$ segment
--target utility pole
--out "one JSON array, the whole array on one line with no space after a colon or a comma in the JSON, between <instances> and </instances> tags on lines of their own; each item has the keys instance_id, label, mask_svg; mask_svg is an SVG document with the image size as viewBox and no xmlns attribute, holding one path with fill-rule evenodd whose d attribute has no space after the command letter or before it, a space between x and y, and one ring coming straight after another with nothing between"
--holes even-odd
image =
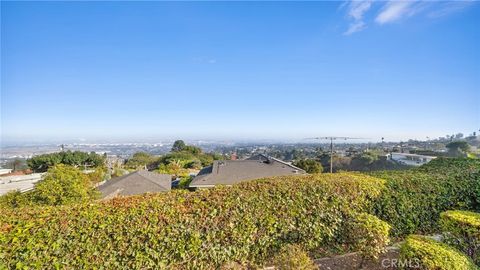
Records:
<instances>
[{"instance_id":1,"label":"utility pole","mask_svg":"<svg viewBox=\"0 0 480 270\"><path fill-rule=\"evenodd\" d=\"M333 173L333 138L330 138L330 173Z\"/></svg>"},{"instance_id":2,"label":"utility pole","mask_svg":"<svg viewBox=\"0 0 480 270\"><path fill-rule=\"evenodd\" d=\"M333 173L333 141L339 139L347 140L352 139L362 139L362 138L344 137L340 137L333 136L329 137L322 137L308 138L306 139L324 140L330 140L330 173Z\"/></svg>"}]
</instances>

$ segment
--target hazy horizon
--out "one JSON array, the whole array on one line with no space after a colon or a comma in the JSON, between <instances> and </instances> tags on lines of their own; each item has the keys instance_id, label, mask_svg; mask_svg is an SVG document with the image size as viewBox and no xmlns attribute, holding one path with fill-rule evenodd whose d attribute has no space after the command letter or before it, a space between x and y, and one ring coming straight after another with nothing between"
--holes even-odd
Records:
<instances>
[{"instance_id":1,"label":"hazy horizon","mask_svg":"<svg viewBox=\"0 0 480 270\"><path fill-rule=\"evenodd\" d=\"M154 140L301 140L308 137L337 136L361 137L374 142L384 137L387 141L434 138L460 132L468 135L480 129L480 3L472 1L458 2L368 2L138 2L19 2L1 1L1 144L13 142L85 140L89 141Z\"/></svg>"}]
</instances>

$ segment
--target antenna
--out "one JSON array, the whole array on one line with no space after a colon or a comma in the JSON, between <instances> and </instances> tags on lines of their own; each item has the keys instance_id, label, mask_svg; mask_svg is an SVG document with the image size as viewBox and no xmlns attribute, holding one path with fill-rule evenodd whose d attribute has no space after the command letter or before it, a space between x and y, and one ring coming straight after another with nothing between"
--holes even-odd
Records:
<instances>
[{"instance_id":1,"label":"antenna","mask_svg":"<svg viewBox=\"0 0 480 270\"><path fill-rule=\"evenodd\" d=\"M365 138L347 137L332 136L328 136L326 137L321 137L305 138L312 140L312 139L317 140L330 140L330 173L333 173L333 141L336 140L344 140L361 139L365 139Z\"/></svg>"}]
</instances>

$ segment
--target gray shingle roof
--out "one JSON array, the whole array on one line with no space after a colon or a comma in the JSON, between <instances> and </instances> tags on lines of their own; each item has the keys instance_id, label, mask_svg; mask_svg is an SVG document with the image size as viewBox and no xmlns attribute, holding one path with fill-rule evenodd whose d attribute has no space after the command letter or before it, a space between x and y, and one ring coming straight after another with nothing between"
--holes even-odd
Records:
<instances>
[{"instance_id":1,"label":"gray shingle roof","mask_svg":"<svg viewBox=\"0 0 480 270\"><path fill-rule=\"evenodd\" d=\"M203 187L211 187L217 185L231 185L242 181L258 179L265 177L289 175L301 174L305 174L305 171L283 161L260 154L245 160L232 160L214 161L213 165L202 169L189 185L190 188Z\"/></svg>"},{"instance_id":2,"label":"gray shingle roof","mask_svg":"<svg viewBox=\"0 0 480 270\"><path fill-rule=\"evenodd\" d=\"M102 195L102 199L106 199L118 196L134 195L138 194L169 191L171 188L171 176L166 174L159 174L143 170L142 171L138 171L119 177L110 180L99 186L98 189Z\"/></svg>"}]
</instances>

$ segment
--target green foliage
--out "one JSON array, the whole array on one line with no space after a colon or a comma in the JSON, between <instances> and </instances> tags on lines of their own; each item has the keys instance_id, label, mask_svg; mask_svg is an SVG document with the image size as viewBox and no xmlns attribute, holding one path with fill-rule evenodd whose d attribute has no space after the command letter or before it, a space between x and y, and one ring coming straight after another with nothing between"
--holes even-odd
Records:
<instances>
[{"instance_id":1,"label":"green foliage","mask_svg":"<svg viewBox=\"0 0 480 270\"><path fill-rule=\"evenodd\" d=\"M371 175L386 179L386 187L375 203L375 215L388 222L392 225L392 236L403 236L413 233L430 233L439 229L438 222L441 212L451 209L478 209L480 194L479 190L480 178L478 172L480 168L480 161L469 159L449 159L439 158L419 168L406 171L393 171L372 173Z\"/></svg>"},{"instance_id":2,"label":"green foliage","mask_svg":"<svg viewBox=\"0 0 480 270\"><path fill-rule=\"evenodd\" d=\"M158 168L157 172L161 174L168 174L172 175L172 178L182 177L186 177L190 174L189 173L187 169L185 169L185 161L182 161L179 160L175 161L171 161L167 164L160 164L159 168Z\"/></svg>"},{"instance_id":3,"label":"green foliage","mask_svg":"<svg viewBox=\"0 0 480 270\"><path fill-rule=\"evenodd\" d=\"M91 179L86 175L76 168L64 165L57 165L57 166L50 168L47 173L41 181L37 182L33 190L27 193L13 192L0 197L1 204L12 208L33 205L61 205L86 202L93 200L98 196L97 191L92 189Z\"/></svg>"},{"instance_id":4,"label":"green foliage","mask_svg":"<svg viewBox=\"0 0 480 270\"><path fill-rule=\"evenodd\" d=\"M361 171L367 171L369 167L370 166L376 161L378 160L378 156L373 153L367 152L368 153L363 153L359 155L354 156L351 161L350 165L350 169L352 170Z\"/></svg>"},{"instance_id":5,"label":"green foliage","mask_svg":"<svg viewBox=\"0 0 480 270\"><path fill-rule=\"evenodd\" d=\"M480 263L480 214L466 211L448 211L441 214L441 226L446 242L454 246L472 258L478 266Z\"/></svg>"},{"instance_id":6,"label":"green foliage","mask_svg":"<svg viewBox=\"0 0 480 270\"><path fill-rule=\"evenodd\" d=\"M349 238L347 244L351 245L356 250L360 251L360 252L364 258L370 258L377 259L381 253L385 252L386 248L390 241L389 237L390 225L374 216L366 213L361 213L354 217L347 227L347 231L345 233Z\"/></svg>"},{"instance_id":7,"label":"green foliage","mask_svg":"<svg viewBox=\"0 0 480 270\"><path fill-rule=\"evenodd\" d=\"M215 154L207 153L202 153L202 151L199 147L187 145L181 140L177 140L174 144L171 152L161 157L158 161L158 166L157 171L160 173L171 174L175 178L180 177L187 178L189 174L189 169L200 170L202 167L211 165L214 160L222 158L221 156Z\"/></svg>"},{"instance_id":8,"label":"green foliage","mask_svg":"<svg viewBox=\"0 0 480 270\"><path fill-rule=\"evenodd\" d=\"M128 174L129 172L128 170L120 168L114 168L111 175L112 179L114 177L118 177Z\"/></svg>"},{"instance_id":9,"label":"green foliage","mask_svg":"<svg viewBox=\"0 0 480 270\"><path fill-rule=\"evenodd\" d=\"M317 174L315 175L281 177L241 183L230 187L221 187L193 192L178 190L165 193L114 199L110 201L59 207L26 208L19 212L0 208L0 244L3 248L2 255L7 268L11 268L17 265L28 268L113 268L117 269L148 268L214 269L230 262L237 262L243 265L250 263L263 265L286 245L295 244L307 252L325 248L334 248L342 250L346 241L345 228L355 215L371 210L371 201L380 194L384 180L358 174Z\"/></svg>"},{"instance_id":10,"label":"green foliage","mask_svg":"<svg viewBox=\"0 0 480 270\"><path fill-rule=\"evenodd\" d=\"M28 195L24 194L17 190L15 190L7 193L1 196L0 197L0 208L12 207L14 208L22 206L25 206L30 204L30 199Z\"/></svg>"},{"instance_id":11,"label":"green foliage","mask_svg":"<svg viewBox=\"0 0 480 270\"><path fill-rule=\"evenodd\" d=\"M274 256L273 263L275 269L284 270L313 270L317 268L312 259L308 255L308 254L300 245L291 244L283 247L275 257Z\"/></svg>"},{"instance_id":12,"label":"green foliage","mask_svg":"<svg viewBox=\"0 0 480 270\"><path fill-rule=\"evenodd\" d=\"M125 167L129 169L140 170L145 168L146 167L147 169L151 169L156 167L158 163L158 158L148 153L144 152L138 152L133 154L131 158L129 158L125 164Z\"/></svg>"},{"instance_id":13,"label":"green foliage","mask_svg":"<svg viewBox=\"0 0 480 270\"><path fill-rule=\"evenodd\" d=\"M465 141L454 141L447 144L446 147L447 148L450 155L453 156L462 156L469 151L470 147L468 143Z\"/></svg>"},{"instance_id":14,"label":"green foliage","mask_svg":"<svg viewBox=\"0 0 480 270\"><path fill-rule=\"evenodd\" d=\"M173 145L171 151L172 152L176 152L183 151L185 149L186 145L184 141L182 140L176 140Z\"/></svg>"},{"instance_id":15,"label":"green foliage","mask_svg":"<svg viewBox=\"0 0 480 270\"><path fill-rule=\"evenodd\" d=\"M181 177L179 183L177 187L179 189L188 189L190 183L193 179L195 177L191 176L184 176L186 177Z\"/></svg>"},{"instance_id":16,"label":"green foliage","mask_svg":"<svg viewBox=\"0 0 480 270\"><path fill-rule=\"evenodd\" d=\"M17 263L28 268L47 268L57 265L63 268L164 268L209 269L221 267L230 263L263 265L286 245L293 244L310 253L320 250L333 250L337 252L360 251L365 257L377 257L388 242L388 226L383 220L391 224L393 235L402 237L412 232L431 232L439 229L438 221L440 213L448 209L479 209L480 160L466 159L437 159L424 166L407 171L374 173L383 179L355 173L322 174L278 177L241 183L230 187L221 187L193 192L178 190L169 193L121 198L101 203L77 204L59 207L40 207L24 208L20 211L0 208L0 246L4 247L2 258L8 268L15 267ZM422 251L419 259L430 256L436 256ZM408 256L420 256L406 247ZM21 201L14 195L9 195L9 201ZM442 249L439 254L452 255ZM380 220L365 213L374 213Z\"/></svg>"},{"instance_id":17,"label":"green foliage","mask_svg":"<svg viewBox=\"0 0 480 270\"><path fill-rule=\"evenodd\" d=\"M443 243L441 243L423 236L413 235L408 237L403 245L402 245L400 253L400 262L407 266L406 269L444 270L478 270L478 268L471 259L459 251Z\"/></svg>"},{"instance_id":18,"label":"green foliage","mask_svg":"<svg viewBox=\"0 0 480 270\"><path fill-rule=\"evenodd\" d=\"M106 168L102 167L99 167L95 169L95 171L88 174L87 175L92 185L102 182L102 181L110 179L110 175L107 175L107 171Z\"/></svg>"},{"instance_id":19,"label":"green foliage","mask_svg":"<svg viewBox=\"0 0 480 270\"><path fill-rule=\"evenodd\" d=\"M66 151L64 152L60 152L35 156L27 160L27 164L33 171L38 172L46 172L49 168L59 164L69 165L71 166L78 167L82 166L87 167L98 167L103 165L105 161L105 157L94 152L89 153L78 151Z\"/></svg>"},{"instance_id":20,"label":"green foliage","mask_svg":"<svg viewBox=\"0 0 480 270\"><path fill-rule=\"evenodd\" d=\"M303 159L294 162L293 165L300 168L304 170L308 173L320 173L324 170L323 169L322 165L318 162L312 159Z\"/></svg>"},{"instance_id":21,"label":"green foliage","mask_svg":"<svg viewBox=\"0 0 480 270\"><path fill-rule=\"evenodd\" d=\"M13 169L11 170L13 171L17 171L27 169L28 167L25 159L20 159L16 158L16 159L10 161L6 164L5 168Z\"/></svg>"}]
</instances>

